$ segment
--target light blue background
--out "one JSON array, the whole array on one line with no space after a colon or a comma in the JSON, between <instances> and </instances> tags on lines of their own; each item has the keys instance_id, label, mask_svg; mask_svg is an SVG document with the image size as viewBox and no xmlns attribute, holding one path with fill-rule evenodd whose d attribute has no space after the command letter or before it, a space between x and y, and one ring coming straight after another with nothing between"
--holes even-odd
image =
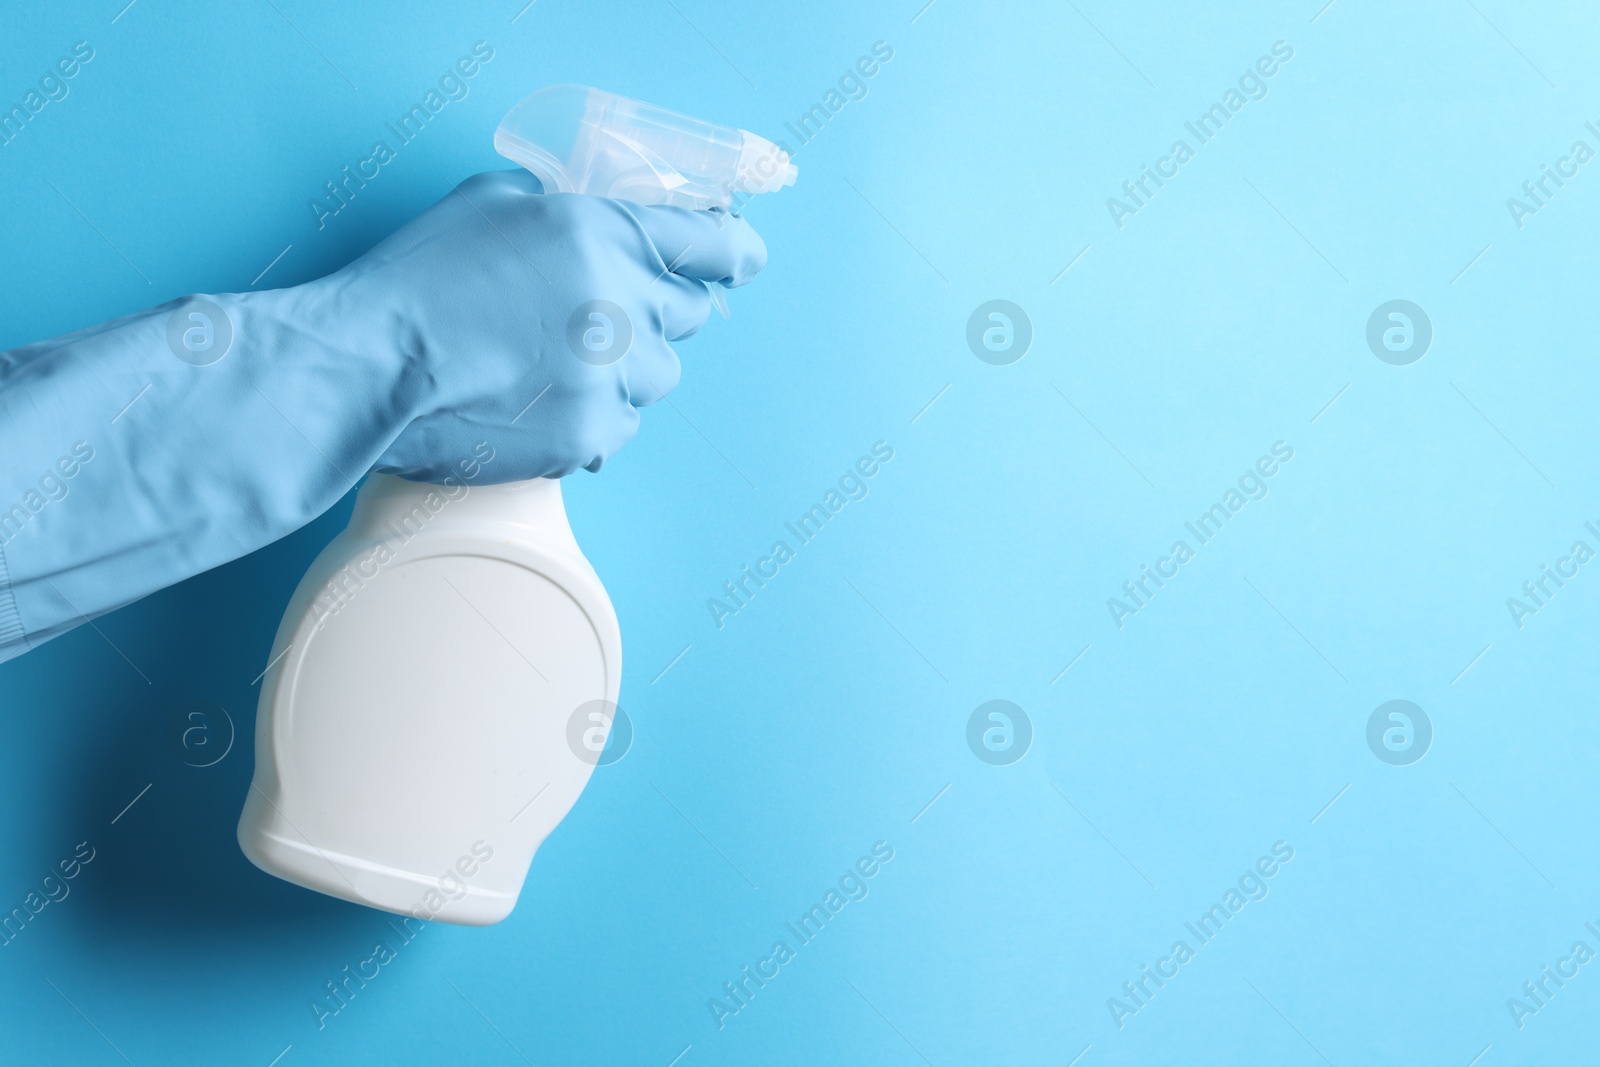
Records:
<instances>
[{"instance_id":1,"label":"light blue background","mask_svg":"<svg viewBox=\"0 0 1600 1067\"><path fill-rule=\"evenodd\" d=\"M1594 431L1597 161L1517 228L1505 202L1600 120L1599 19L1590 5L1476 0L1117 5L1109 1L757 6L722 2L367 4L336 11L308 0L207 4L118 1L9 11L0 56L0 99L8 108L79 39L97 56L1 155L3 348L190 293L238 290L286 285L336 269L471 173L498 165L489 138L501 114L534 87L576 80L778 137L880 39L895 56L798 156L800 183L749 210L773 252L766 274L682 350L685 384L602 474L567 481L570 517L622 618L633 750L604 769L537 857L517 912L492 929L429 928L320 1031L308 1002L392 933L381 915L270 879L241 857L233 831L249 777L257 676L294 581L348 515L349 501L286 541L110 616L1 668L0 911L12 908L82 839L97 858L0 956L7 1062L316 1063L769 1064L1466 1063L1575 1063L1593 1046L1600 964L1590 964L1519 1031L1505 1003L1600 921L1594 648L1600 564L1591 564L1519 631L1504 602L1600 519ZM879 439L896 450L871 487L719 632L705 603ZM496 56L414 143L320 232L306 203L480 39ZM1120 632L1104 605L1278 439L1295 459ZM869 887L720 1031L706 1004L879 839L896 851ZM1295 57L1121 230L1105 204L1280 39ZM1121 1030L1106 1005L1279 839L1295 858ZM172 752L171 709L193 698L228 708L241 741L216 767L191 769ZM1036 333L1025 359L1004 368L979 362L964 343L968 314L994 297L1024 306ZM1007 768L980 763L964 742L968 714L989 699L1015 700L1033 720L1032 751ZM1365 345L1368 314L1396 297L1426 308L1436 336L1420 363L1390 367ZM1367 749L1367 716L1396 697L1425 707L1436 736L1421 762L1394 768Z\"/></svg>"}]
</instances>

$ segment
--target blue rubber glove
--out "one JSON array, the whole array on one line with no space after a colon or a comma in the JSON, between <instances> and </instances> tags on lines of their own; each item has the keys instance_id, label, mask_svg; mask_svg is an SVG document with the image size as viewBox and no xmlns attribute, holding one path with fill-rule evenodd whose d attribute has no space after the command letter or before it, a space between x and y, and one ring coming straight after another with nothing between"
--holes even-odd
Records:
<instances>
[{"instance_id":1,"label":"blue rubber glove","mask_svg":"<svg viewBox=\"0 0 1600 1067\"><path fill-rule=\"evenodd\" d=\"M767 255L759 237L738 217L567 194L540 195L536 180L520 171L477 175L361 258L329 277L281 291L188 298L0 356L0 662L85 621L279 539L322 514L371 470L443 482L488 443L495 455L478 477L499 482L599 469L637 430L638 412L677 385L680 365L668 342L696 332L709 315L708 280L738 286L758 273Z\"/></svg>"}]
</instances>

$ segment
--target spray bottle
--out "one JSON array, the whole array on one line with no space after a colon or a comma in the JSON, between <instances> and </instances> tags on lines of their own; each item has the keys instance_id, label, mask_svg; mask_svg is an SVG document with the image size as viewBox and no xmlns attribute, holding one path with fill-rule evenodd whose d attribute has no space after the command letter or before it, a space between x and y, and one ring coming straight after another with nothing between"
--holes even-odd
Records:
<instances>
[{"instance_id":1,"label":"spray bottle","mask_svg":"<svg viewBox=\"0 0 1600 1067\"><path fill-rule=\"evenodd\" d=\"M241 849L258 868L312 890L420 919L485 926L505 918L514 906L536 849L573 806L604 749L620 696L621 634L611 601L570 530L557 480L471 485L486 454L462 461L462 480L437 486L373 474L360 489L349 525L319 555L294 592L275 639L258 707L255 773L237 830ZM561 84L533 93L511 110L495 133L495 149L537 175L547 192L581 192L696 209L733 206L737 198L793 184L797 171L780 148L746 131L722 127L587 87Z\"/></svg>"}]
</instances>

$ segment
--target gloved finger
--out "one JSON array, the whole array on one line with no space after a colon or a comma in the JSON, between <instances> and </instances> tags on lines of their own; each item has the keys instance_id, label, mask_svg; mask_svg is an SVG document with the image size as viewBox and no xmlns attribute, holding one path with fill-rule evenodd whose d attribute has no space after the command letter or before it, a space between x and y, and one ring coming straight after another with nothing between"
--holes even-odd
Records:
<instances>
[{"instance_id":1,"label":"gloved finger","mask_svg":"<svg viewBox=\"0 0 1600 1067\"><path fill-rule=\"evenodd\" d=\"M676 388L681 379L681 364L675 350L668 344L645 345L642 351L631 352L624 367L625 379L630 403L637 408L649 406L659 401Z\"/></svg>"},{"instance_id":2,"label":"gloved finger","mask_svg":"<svg viewBox=\"0 0 1600 1067\"><path fill-rule=\"evenodd\" d=\"M689 210L684 208L658 205L643 206L625 203L656 248L668 270L676 274L735 287L751 281L767 262L767 250L763 241L744 219L722 210Z\"/></svg>"},{"instance_id":3,"label":"gloved finger","mask_svg":"<svg viewBox=\"0 0 1600 1067\"><path fill-rule=\"evenodd\" d=\"M637 432L640 422L637 409L626 405L617 419L611 421L608 432L601 433L590 438L586 447L579 450L588 453L589 459L579 461L579 465L591 473L598 473L606 461L626 444Z\"/></svg>"},{"instance_id":4,"label":"gloved finger","mask_svg":"<svg viewBox=\"0 0 1600 1067\"><path fill-rule=\"evenodd\" d=\"M476 173L457 184L456 191L466 194L492 194L498 192L536 195L542 192L542 186L536 177L524 169L515 168ZM471 196L473 203L481 203L476 196Z\"/></svg>"},{"instance_id":5,"label":"gloved finger","mask_svg":"<svg viewBox=\"0 0 1600 1067\"><path fill-rule=\"evenodd\" d=\"M667 341L678 340L692 335L700 330L708 320L711 308L711 300L706 284L696 279L670 271L666 271L651 283L651 296L659 303L662 332Z\"/></svg>"}]
</instances>

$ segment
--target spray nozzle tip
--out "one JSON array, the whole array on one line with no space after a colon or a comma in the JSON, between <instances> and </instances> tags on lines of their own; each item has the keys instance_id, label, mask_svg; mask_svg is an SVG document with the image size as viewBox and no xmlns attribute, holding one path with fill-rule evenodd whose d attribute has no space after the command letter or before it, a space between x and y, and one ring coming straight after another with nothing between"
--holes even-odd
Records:
<instances>
[{"instance_id":1,"label":"spray nozzle tip","mask_svg":"<svg viewBox=\"0 0 1600 1067\"><path fill-rule=\"evenodd\" d=\"M751 194L775 191L794 184L798 174L797 166L791 162L789 154L777 145L748 131L741 130L742 140L737 168L740 190Z\"/></svg>"}]
</instances>

